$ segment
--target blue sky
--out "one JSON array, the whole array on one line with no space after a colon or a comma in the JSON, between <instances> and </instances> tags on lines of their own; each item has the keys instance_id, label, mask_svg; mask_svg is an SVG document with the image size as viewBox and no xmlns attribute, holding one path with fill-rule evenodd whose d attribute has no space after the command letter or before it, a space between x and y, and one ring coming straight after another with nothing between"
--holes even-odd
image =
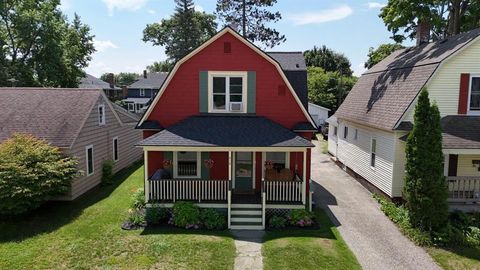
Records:
<instances>
[{"instance_id":1,"label":"blue sky","mask_svg":"<svg viewBox=\"0 0 480 270\"><path fill-rule=\"evenodd\" d=\"M385 4L386 0L371 1L351 0L340 1L336 0L279 0L274 9L279 10L284 18L274 26L285 35L288 40L283 44L268 50L279 51L303 51L314 46L326 45L331 48L346 55L352 61L352 68L357 76L364 71L363 64L367 58L368 49L391 41L387 30L382 21L378 16L381 7ZM99 76L105 72L135 72L139 73L152 62L165 59L164 48L142 42L142 32L146 24L156 22L163 18L168 18L173 12L174 7L173 0L62 0L61 8L71 20L75 12L81 16L83 22L90 26L95 37L95 43L97 50L87 70L91 75ZM214 12L216 0L195 0L197 10Z\"/></svg>"}]
</instances>

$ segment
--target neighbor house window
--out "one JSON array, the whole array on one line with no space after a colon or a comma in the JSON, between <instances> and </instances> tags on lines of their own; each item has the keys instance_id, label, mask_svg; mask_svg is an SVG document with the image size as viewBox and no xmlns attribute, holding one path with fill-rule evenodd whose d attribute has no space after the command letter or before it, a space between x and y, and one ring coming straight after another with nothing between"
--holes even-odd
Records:
<instances>
[{"instance_id":1,"label":"neighbor house window","mask_svg":"<svg viewBox=\"0 0 480 270\"><path fill-rule=\"evenodd\" d=\"M479 112L480 114L480 76L478 77L471 77L471 86L469 100L469 110L472 111Z\"/></svg>"},{"instance_id":2,"label":"neighbor house window","mask_svg":"<svg viewBox=\"0 0 480 270\"><path fill-rule=\"evenodd\" d=\"M131 112L135 112L135 104L133 103L127 103L128 111Z\"/></svg>"},{"instance_id":3,"label":"neighbor house window","mask_svg":"<svg viewBox=\"0 0 480 270\"><path fill-rule=\"evenodd\" d=\"M246 108L246 72L237 72L230 74L225 75L218 73L212 73L211 76L210 104L210 110L214 112L244 112Z\"/></svg>"},{"instance_id":4,"label":"neighbor house window","mask_svg":"<svg viewBox=\"0 0 480 270\"><path fill-rule=\"evenodd\" d=\"M141 97L145 96L145 89L140 89L140 95Z\"/></svg>"},{"instance_id":5,"label":"neighbor house window","mask_svg":"<svg viewBox=\"0 0 480 270\"><path fill-rule=\"evenodd\" d=\"M372 138L371 141L371 158L370 163L371 167L375 167L376 163L376 139Z\"/></svg>"},{"instance_id":6,"label":"neighbor house window","mask_svg":"<svg viewBox=\"0 0 480 270\"><path fill-rule=\"evenodd\" d=\"M289 163L288 153L286 152L267 152L265 156L265 160L267 161L271 161L273 165L273 168L277 169L281 170L279 169L289 168L289 166L288 161Z\"/></svg>"},{"instance_id":7,"label":"neighbor house window","mask_svg":"<svg viewBox=\"0 0 480 270\"><path fill-rule=\"evenodd\" d=\"M338 132L338 129L335 125L334 130L334 136L337 136Z\"/></svg>"},{"instance_id":8,"label":"neighbor house window","mask_svg":"<svg viewBox=\"0 0 480 270\"><path fill-rule=\"evenodd\" d=\"M200 152L185 152L181 151L176 153L176 166L173 167L176 168L176 177L183 177L187 178L198 177L200 176Z\"/></svg>"},{"instance_id":9,"label":"neighbor house window","mask_svg":"<svg viewBox=\"0 0 480 270\"><path fill-rule=\"evenodd\" d=\"M118 137L114 137L112 142L113 154L113 159L114 161L118 161L119 160L118 145Z\"/></svg>"},{"instance_id":10,"label":"neighbor house window","mask_svg":"<svg viewBox=\"0 0 480 270\"><path fill-rule=\"evenodd\" d=\"M86 147L86 168L87 176L89 176L93 174L94 173L94 169L93 152L93 145L90 145Z\"/></svg>"},{"instance_id":11,"label":"neighbor house window","mask_svg":"<svg viewBox=\"0 0 480 270\"><path fill-rule=\"evenodd\" d=\"M358 129L355 129L354 136L354 140L357 140L358 138Z\"/></svg>"},{"instance_id":12,"label":"neighbor house window","mask_svg":"<svg viewBox=\"0 0 480 270\"><path fill-rule=\"evenodd\" d=\"M104 125L106 121L105 118L105 106L102 104L98 106L98 117L99 125Z\"/></svg>"},{"instance_id":13,"label":"neighbor house window","mask_svg":"<svg viewBox=\"0 0 480 270\"><path fill-rule=\"evenodd\" d=\"M344 130L343 138L346 139L348 138L348 127L346 126L345 125Z\"/></svg>"}]
</instances>

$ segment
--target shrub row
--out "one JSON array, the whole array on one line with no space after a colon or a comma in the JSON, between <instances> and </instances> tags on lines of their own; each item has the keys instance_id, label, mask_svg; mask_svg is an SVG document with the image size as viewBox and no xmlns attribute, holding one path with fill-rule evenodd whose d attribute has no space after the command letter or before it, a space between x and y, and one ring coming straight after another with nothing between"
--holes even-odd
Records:
<instances>
[{"instance_id":1,"label":"shrub row","mask_svg":"<svg viewBox=\"0 0 480 270\"><path fill-rule=\"evenodd\" d=\"M268 223L270 228L284 228L287 224L291 226L304 227L308 227L314 225L314 216L313 212L310 212L304 209L295 209L290 211L286 218L282 216L277 216L275 215L270 218Z\"/></svg>"}]
</instances>

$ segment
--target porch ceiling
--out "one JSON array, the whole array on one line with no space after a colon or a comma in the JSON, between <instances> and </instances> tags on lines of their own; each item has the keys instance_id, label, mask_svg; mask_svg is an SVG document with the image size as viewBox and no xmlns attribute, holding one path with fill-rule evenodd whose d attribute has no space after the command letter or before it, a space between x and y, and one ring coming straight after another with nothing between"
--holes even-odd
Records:
<instances>
[{"instance_id":1,"label":"porch ceiling","mask_svg":"<svg viewBox=\"0 0 480 270\"><path fill-rule=\"evenodd\" d=\"M206 115L199 115L190 117L138 143L138 146L169 146L192 147L299 147L303 148L314 147L312 143L302 137L278 124L263 117L256 116Z\"/></svg>"}]
</instances>

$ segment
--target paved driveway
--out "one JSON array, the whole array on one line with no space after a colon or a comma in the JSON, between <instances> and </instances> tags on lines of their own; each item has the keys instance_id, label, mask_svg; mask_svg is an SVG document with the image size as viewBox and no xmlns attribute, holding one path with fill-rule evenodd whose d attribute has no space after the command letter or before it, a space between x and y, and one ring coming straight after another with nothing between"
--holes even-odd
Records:
<instances>
[{"instance_id":1,"label":"paved driveway","mask_svg":"<svg viewBox=\"0 0 480 270\"><path fill-rule=\"evenodd\" d=\"M381 211L377 202L372 198L371 193L350 176L333 163L327 155L321 153L321 148L316 141L317 147L312 150L312 172L314 199L318 206L324 208L338 228L342 236L357 258L363 269L440 269L426 252L421 248L415 245L405 237L401 233L397 228Z\"/></svg>"}]
</instances>

